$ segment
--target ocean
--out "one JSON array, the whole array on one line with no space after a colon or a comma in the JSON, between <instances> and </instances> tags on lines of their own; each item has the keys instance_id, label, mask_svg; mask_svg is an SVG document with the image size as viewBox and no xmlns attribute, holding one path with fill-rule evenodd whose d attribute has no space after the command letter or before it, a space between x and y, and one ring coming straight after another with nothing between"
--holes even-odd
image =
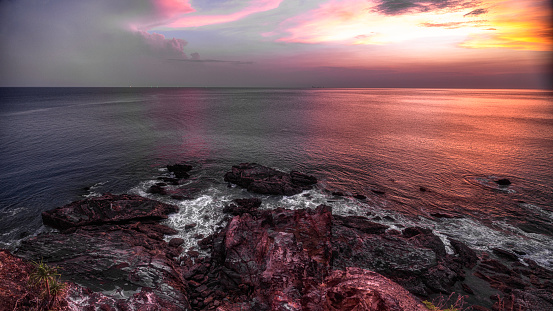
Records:
<instances>
[{"instance_id":1,"label":"ocean","mask_svg":"<svg viewBox=\"0 0 553 311\"><path fill-rule=\"evenodd\" d=\"M171 216L165 223L180 231L178 235L186 240L185 248L195 248L198 234L208 235L226 224L221 208L235 198L260 197L263 201L262 208L312 208L322 204L331 205L335 214L364 216L399 230L408 226L430 227L447 245L451 237L481 251L498 247L514 251L549 268L553 266L553 92L540 90L398 89L318 89L200 88L0 88L0 248L15 249L21 240L52 229L42 226L41 212L78 200L108 192L137 194L180 206L180 212ZM255 162L285 171L296 170L316 176L319 180L318 188L290 197L254 195L224 182L223 174L241 162ZM192 177L180 186L167 186L171 192L191 197L183 200L147 193L147 189L168 174L166 164L188 163L193 165ZM512 183L501 187L495 181L506 178ZM185 230L185 225L198 224L193 230ZM336 196L331 192L343 192L345 196ZM365 195L365 199L353 198L358 194Z\"/></svg>"}]
</instances>

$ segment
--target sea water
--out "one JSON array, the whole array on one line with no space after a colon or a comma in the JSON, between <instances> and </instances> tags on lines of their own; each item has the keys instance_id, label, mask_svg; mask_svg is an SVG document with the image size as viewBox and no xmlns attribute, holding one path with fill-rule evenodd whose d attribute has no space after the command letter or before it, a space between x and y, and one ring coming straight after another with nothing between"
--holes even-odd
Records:
<instances>
[{"instance_id":1,"label":"sea water","mask_svg":"<svg viewBox=\"0 0 553 311\"><path fill-rule=\"evenodd\" d=\"M553 268L553 106L552 91L528 90L403 89L268 89L246 88L1 88L0 96L0 247L15 248L22 239L50 230L42 225L41 212L81 199L106 193L133 193L180 206L180 210L165 222L180 232L176 236L185 238L185 249L197 249L196 241L227 224L221 208L236 198L259 197L263 200L262 208L313 208L321 204L330 205L336 215L361 215L399 230L408 226L430 227L448 246L450 237L463 241L475 249L486 250L498 247L516 251L546 267ZM320 182L315 189L290 197L256 195L223 182L223 174L241 162L255 162L285 171L296 170L316 176ZM169 191L187 194L190 198L182 201L147 193L147 189L162 176L168 176L166 165L182 162L193 164L192 177L179 186L168 186ZM509 178L511 185L502 187L494 181ZM363 194L367 199L354 199L355 194ZM197 224L187 231L186 224ZM334 196L339 190L346 196Z\"/></svg>"}]
</instances>

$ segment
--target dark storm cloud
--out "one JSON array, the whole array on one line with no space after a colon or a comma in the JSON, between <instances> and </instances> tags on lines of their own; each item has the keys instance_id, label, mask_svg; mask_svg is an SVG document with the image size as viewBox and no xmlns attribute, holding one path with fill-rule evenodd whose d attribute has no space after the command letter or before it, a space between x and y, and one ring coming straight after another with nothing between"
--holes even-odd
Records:
<instances>
[{"instance_id":1,"label":"dark storm cloud","mask_svg":"<svg viewBox=\"0 0 553 311\"><path fill-rule=\"evenodd\" d=\"M452 9L458 9L476 6L479 1L463 0L388 0L379 0L377 5L374 9L376 12L387 15L399 15L408 13L425 12L441 9L451 8Z\"/></svg>"}]
</instances>

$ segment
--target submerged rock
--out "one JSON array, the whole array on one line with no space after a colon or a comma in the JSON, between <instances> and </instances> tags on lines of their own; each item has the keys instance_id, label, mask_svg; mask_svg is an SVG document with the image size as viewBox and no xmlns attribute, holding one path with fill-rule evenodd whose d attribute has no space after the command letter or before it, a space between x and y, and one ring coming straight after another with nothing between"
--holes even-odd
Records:
<instances>
[{"instance_id":1,"label":"submerged rock","mask_svg":"<svg viewBox=\"0 0 553 311\"><path fill-rule=\"evenodd\" d=\"M312 176L295 171L290 172L289 174L267 167L254 163L243 163L232 167L232 171L226 173L224 177L225 181L238 185L245 188L249 191L262 194L287 195L294 195L310 189L317 183L317 179Z\"/></svg>"},{"instance_id":2,"label":"submerged rock","mask_svg":"<svg viewBox=\"0 0 553 311\"><path fill-rule=\"evenodd\" d=\"M173 165L167 165L167 170L172 173L173 173L176 178L181 179L189 178L190 177L189 172L193 169L192 165L184 164L175 164Z\"/></svg>"},{"instance_id":3,"label":"submerged rock","mask_svg":"<svg viewBox=\"0 0 553 311\"><path fill-rule=\"evenodd\" d=\"M501 186L507 186L511 184L511 181L509 179L503 178L504 179L499 179L494 182Z\"/></svg>"}]
</instances>

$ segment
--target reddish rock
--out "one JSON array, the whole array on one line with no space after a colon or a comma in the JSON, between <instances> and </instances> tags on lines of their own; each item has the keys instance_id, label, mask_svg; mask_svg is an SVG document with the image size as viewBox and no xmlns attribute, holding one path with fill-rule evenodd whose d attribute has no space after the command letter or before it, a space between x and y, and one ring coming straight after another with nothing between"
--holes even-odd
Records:
<instances>
[{"instance_id":1,"label":"reddish rock","mask_svg":"<svg viewBox=\"0 0 553 311\"><path fill-rule=\"evenodd\" d=\"M232 167L232 171L226 173L224 177L225 181L238 185L245 188L249 191L262 194L288 195L295 195L311 188L318 182L315 177L294 171L288 174L277 170L254 163L244 163Z\"/></svg>"},{"instance_id":2,"label":"reddish rock","mask_svg":"<svg viewBox=\"0 0 553 311\"><path fill-rule=\"evenodd\" d=\"M419 311L427 309L405 289L391 280L377 273L359 268L347 268L346 271L335 270L316 290L310 292L303 298L304 310L320 311L341 310L355 310L378 311L384 310Z\"/></svg>"},{"instance_id":3,"label":"reddish rock","mask_svg":"<svg viewBox=\"0 0 553 311\"><path fill-rule=\"evenodd\" d=\"M215 243L212 261L222 268L219 276L222 287L227 291L239 296L243 294L256 296L260 309L272 308L277 305L301 306L301 299L304 290L309 284L318 285L326 276L329 270L331 252L330 240L331 214L330 207L320 206L315 210L291 210L279 209L272 211L265 211L255 220L249 213L234 217L228 225L224 233L222 243Z\"/></svg>"},{"instance_id":4,"label":"reddish rock","mask_svg":"<svg viewBox=\"0 0 553 311\"><path fill-rule=\"evenodd\" d=\"M399 285L377 273L357 268L346 268L342 270L333 270L332 240L333 236L332 227L346 224L367 231L383 232L384 227L364 223L358 218L339 217L339 225L333 223L330 207L322 205L313 210L288 210L280 208L261 212L255 217L248 213L236 216L220 234L213 236L213 254L211 259L212 265L207 270L201 264L185 273L185 278L192 279L199 275L205 275L207 279L203 284L211 284L233 299L225 300L225 294L218 294L219 290L214 290L215 301L222 301L217 310L376 310L384 311L393 310L425 310L413 296ZM195 288L199 296L205 289Z\"/></svg>"},{"instance_id":5,"label":"reddish rock","mask_svg":"<svg viewBox=\"0 0 553 311\"><path fill-rule=\"evenodd\" d=\"M30 263L14 256L7 250L0 249L0 310L9 310L17 311L41 309L46 308L45 301L41 297L41 288L29 285L29 277L35 268ZM59 297L62 301L65 297Z\"/></svg>"},{"instance_id":6,"label":"reddish rock","mask_svg":"<svg viewBox=\"0 0 553 311\"><path fill-rule=\"evenodd\" d=\"M63 279L76 283L69 292L68 305L75 310L85 310L92 307L107 310L133 310L144 309L167 310L179 310L188 309L187 286L181 275L181 266L172 258L179 256L182 251L182 239L174 239L168 244L164 239L165 234L176 234L175 230L154 221L166 218L168 213L177 212L177 207L132 195L114 195L108 194L101 197L83 200L43 213L43 220L47 223L61 229L72 228L61 233L53 232L39 235L22 242L16 255L28 260L40 260L58 267Z\"/></svg>"},{"instance_id":7,"label":"reddish rock","mask_svg":"<svg viewBox=\"0 0 553 311\"><path fill-rule=\"evenodd\" d=\"M529 290L524 290L514 289L511 294L507 295L494 304L493 310L504 311L516 311L520 310L531 311L553 310L553 292L546 290L537 290L533 289Z\"/></svg>"},{"instance_id":8,"label":"reddish rock","mask_svg":"<svg viewBox=\"0 0 553 311\"><path fill-rule=\"evenodd\" d=\"M43 212L42 217L44 224L62 230L74 227L107 223L121 223L140 220L158 220L167 218L168 214L176 212L179 209L175 206L166 204L138 196L125 194L119 195L106 194L100 197L96 197L74 202L64 206L48 211Z\"/></svg>"},{"instance_id":9,"label":"reddish rock","mask_svg":"<svg viewBox=\"0 0 553 311\"><path fill-rule=\"evenodd\" d=\"M184 242L184 240L180 238L173 238L169 241L168 245L171 247L177 247L181 246Z\"/></svg>"}]
</instances>

